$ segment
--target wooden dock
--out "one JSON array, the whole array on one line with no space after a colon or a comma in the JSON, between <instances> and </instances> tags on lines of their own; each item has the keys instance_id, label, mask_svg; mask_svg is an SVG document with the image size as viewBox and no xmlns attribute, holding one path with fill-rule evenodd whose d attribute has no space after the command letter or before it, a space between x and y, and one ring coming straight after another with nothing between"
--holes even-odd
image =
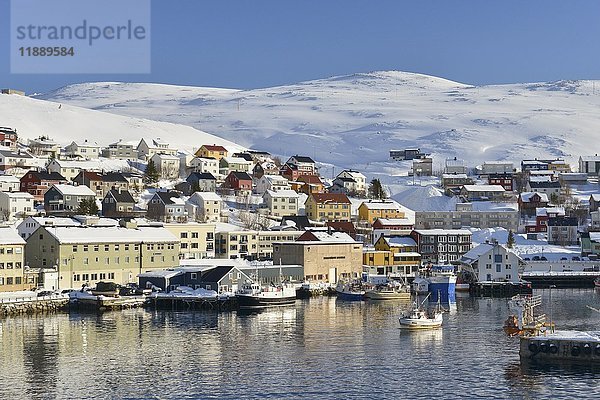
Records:
<instances>
[{"instance_id":1,"label":"wooden dock","mask_svg":"<svg viewBox=\"0 0 600 400\"><path fill-rule=\"evenodd\" d=\"M477 297L511 297L519 294L524 295L532 294L532 285L527 282L514 283L510 282L476 282L470 284L470 295Z\"/></svg>"},{"instance_id":2,"label":"wooden dock","mask_svg":"<svg viewBox=\"0 0 600 400\"><path fill-rule=\"evenodd\" d=\"M237 310L238 306L237 299L235 296L227 297L210 297L204 298L196 296L151 296L146 306L156 309L181 310L201 310L228 311Z\"/></svg>"},{"instance_id":3,"label":"wooden dock","mask_svg":"<svg viewBox=\"0 0 600 400\"><path fill-rule=\"evenodd\" d=\"M557 288L594 288L594 281L597 276L600 276L600 272L582 271L562 271L558 272L550 271L539 272L535 271L525 272L522 276L523 279L531 282L533 288L547 288L554 285Z\"/></svg>"}]
</instances>

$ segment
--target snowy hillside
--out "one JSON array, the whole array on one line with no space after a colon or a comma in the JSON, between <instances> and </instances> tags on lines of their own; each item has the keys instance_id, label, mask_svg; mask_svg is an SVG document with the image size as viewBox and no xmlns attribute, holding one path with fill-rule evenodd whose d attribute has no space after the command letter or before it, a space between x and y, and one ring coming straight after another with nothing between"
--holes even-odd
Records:
<instances>
[{"instance_id":1,"label":"snowy hillside","mask_svg":"<svg viewBox=\"0 0 600 400\"><path fill-rule=\"evenodd\" d=\"M354 167L373 172L383 171L391 175L406 170L406 166L388 162L388 149L417 146L438 156L439 166L443 157L456 155L468 159L473 164L486 160L519 159L526 157L565 157L573 162L578 155L599 152L589 144L598 142L600 121L600 84L596 93L593 81L564 81L549 83L499 85L476 87L423 75L391 71L342 76L271 88L251 90L212 89L151 84L93 83L68 86L39 97L112 113L184 124L192 126L241 144L283 155L304 153L340 167Z\"/></svg>"},{"instance_id":2,"label":"snowy hillside","mask_svg":"<svg viewBox=\"0 0 600 400\"><path fill-rule=\"evenodd\" d=\"M184 125L142 119L135 117L128 117L86 109L61 103L46 101L15 95L0 95L0 125L17 129L20 137L26 138L34 138L43 134L64 145L69 144L71 141L89 139L97 142L101 145L107 145L120 139L138 141L143 137L154 138L159 137L169 142L172 146L183 149L196 150L201 144L208 143L222 144L232 149L236 149L240 147L226 140Z\"/></svg>"}]
</instances>

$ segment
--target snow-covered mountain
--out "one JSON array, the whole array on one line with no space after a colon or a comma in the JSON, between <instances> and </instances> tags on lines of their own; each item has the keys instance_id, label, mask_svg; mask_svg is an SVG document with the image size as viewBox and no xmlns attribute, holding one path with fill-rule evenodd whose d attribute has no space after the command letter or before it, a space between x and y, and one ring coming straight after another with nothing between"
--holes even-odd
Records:
<instances>
[{"instance_id":1,"label":"snow-covered mountain","mask_svg":"<svg viewBox=\"0 0 600 400\"><path fill-rule=\"evenodd\" d=\"M0 125L17 129L20 137L27 138L33 138L42 135L50 136L54 140L64 145L68 144L73 140L82 140L87 139L103 145L107 145L120 139L139 141L142 137L151 138L160 138L169 142L175 147L190 150L196 150L201 144L208 143L221 144L235 150L241 147L226 140L185 125L106 113L57 102L39 100L33 98L15 95L0 95Z\"/></svg>"},{"instance_id":2,"label":"snow-covered mountain","mask_svg":"<svg viewBox=\"0 0 600 400\"><path fill-rule=\"evenodd\" d=\"M262 149L285 156L297 153L304 153L340 167L354 167L372 173L381 172L391 175L406 171L406 164L389 163L388 150L416 146L438 157L434 162L441 166L445 157L458 156L466 159L471 166L486 160L519 160L526 157L564 157L574 162L579 155L599 152L595 145L600 137L600 86L591 81L562 81L546 83L497 85L477 87L419 74L390 71L342 76L265 89L241 90L188 87L152 84L112 83L93 83L72 85L38 97L117 114L190 125L240 144Z\"/></svg>"}]
</instances>

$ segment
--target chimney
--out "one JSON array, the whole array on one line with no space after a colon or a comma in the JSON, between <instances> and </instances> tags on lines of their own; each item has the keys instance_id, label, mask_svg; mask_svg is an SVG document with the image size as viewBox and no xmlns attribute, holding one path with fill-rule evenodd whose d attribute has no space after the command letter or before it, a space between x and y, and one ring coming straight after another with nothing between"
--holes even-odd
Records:
<instances>
[{"instance_id":1,"label":"chimney","mask_svg":"<svg viewBox=\"0 0 600 400\"><path fill-rule=\"evenodd\" d=\"M120 185L118 188L118 193L121 194L122 192L122 188Z\"/></svg>"}]
</instances>

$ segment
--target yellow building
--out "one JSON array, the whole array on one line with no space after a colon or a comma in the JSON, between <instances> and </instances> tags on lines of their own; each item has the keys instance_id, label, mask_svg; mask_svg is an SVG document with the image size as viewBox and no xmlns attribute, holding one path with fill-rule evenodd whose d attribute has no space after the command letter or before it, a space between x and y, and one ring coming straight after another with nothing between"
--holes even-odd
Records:
<instances>
[{"instance_id":1,"label":"yellow building","mask_svg":"<svg viewBox=\"0 0 600 400\"><path fill-rule=\"evenodd\" d=\"M403 236L391 237L387 237L381 236L375 244L375 250L368 250L363 253L363 270L369 274L378 275L399 276L404 277L415 276L421 263L421 256L417 251L417 244L412 238Z\"/></svg>"},{"instance_id":2,"label":"yellow building","mask_svg":"<svg viewBox=\"0 0 600 400\"><path fill-rule=\"evenodd\" d=\"M218 145L202 145L199 150L196 151L195 156L203 158L213 158L217 160L220 160L228 155L228 151L222 146Z\"/></svg>"},{"instance_id":3,"label":"yellow building","mask_svg":"<svg viewBox=\"0 0 600 400\"><path fill-rule=\"evenodd\" d=\"M23 276L24 258L25 240L19 236L16 230L10 227L4 226L0 228L0 292L19 291L24 289L24 280Z\"/></svg>"},{"instance_id":4,"label":"yellow building","mask_svg":"<svg viewBox=\"0 0 600 400\"><path fill-rule=\"evenodd\" d=\"M162 226L130 228L112 226L108 227L75 226L61 227L49 227L41 226L29 237L25 246L25 261L34 268L57 266L58 274L58 289L77 288L84 284L94 285L100 281L110 281L120 284L135 282L139 273L151 270L172 268L179 265L179 239Z\"/></svg>"},{"instance_id":5,"label":"yellow building","mask_svg":"<svg viewBox=\"0 0 600 400\"><path fill-rule=\"evenodd\" d=\"M187 223L166 223L162 225L176 237L180 239L179 259L192 259L215 258L215 224L203 223L189 222Z\"/></svg>"},{"instance_id":6,"label":"yellow building","mask_svg":"<svg viewBox=\"0 0 600 400\"><path fill-rule=\"evenodd\" d=\"M548 170L552 171L563 172L572 172L571 168L569 164L563 160L559 159L557 159L557 160L549 162L548 165Z\"/></svg>"},{"instance_id":7,"label":"yellow building","mask_svg":"<svg viewBox=\"0 0 600 400\"><path fill-rule=\"evenodd\" d=\"M351 217L351 202L345 194L323 193L311 193L308 197L305 203L305 214L310 220L319 221L350 221Z\"/></svg>"},{"instance_id":8,"label":"yellow building","mask_svg":"<svg viewBox=\"0 0 600 400\"><path fill-rule=\"evenodd\" d=\"M358 211L359 221L365 221L371 224L378 218L387 219L401 219L405 218L407 209L402 206L398 203L392 200L369 200L364 202L359 206Z\"/></svg>"}]
</instances>

